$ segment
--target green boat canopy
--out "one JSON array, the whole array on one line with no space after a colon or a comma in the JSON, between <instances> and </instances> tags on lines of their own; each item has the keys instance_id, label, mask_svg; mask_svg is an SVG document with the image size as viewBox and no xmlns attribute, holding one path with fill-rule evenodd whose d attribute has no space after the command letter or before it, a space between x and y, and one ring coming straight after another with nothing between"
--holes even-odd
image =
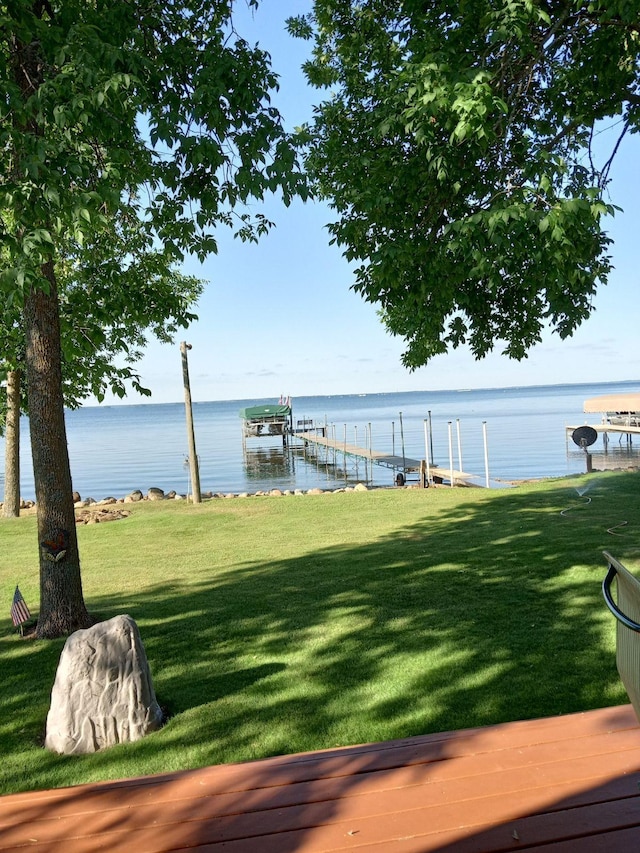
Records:
<instances>
[{"instance_id":1,"label":"green boat canopy","mask_svg":"<svg viewBox=\"0 0 640 853\"><path fill-rule=\"evenodd\" d=\"M268 404L258 406L246 407L240 410L239 416L245 420L257 420L269 417L288 417L291 413L291 409L288 405Z\"/></svg>"}]
</instances>

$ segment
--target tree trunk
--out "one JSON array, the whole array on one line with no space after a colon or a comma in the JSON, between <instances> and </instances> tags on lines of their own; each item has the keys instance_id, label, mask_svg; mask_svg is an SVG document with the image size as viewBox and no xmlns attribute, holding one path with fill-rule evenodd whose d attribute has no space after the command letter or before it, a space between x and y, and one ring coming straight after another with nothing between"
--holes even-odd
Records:
<instances>
[{"instance_id":1,"label":"tree trunk","mask_svg":"<svg viewBox=\"0 0 640 853\"><path fill-rule=\"evenodd\" d=\"M7 409L5 429L5 473L3 511L3 516L7 518L18 518L20 513L20 371L8 371L7 380Z\"/></svg>"},{"instance_id":2,"label":"tree trunk","mask_svg":"<svg viewBox=\"0 0 640 853\"><path fill-rule=\"evenodd\" d=\"M25 359L31 445L36 496L40 575L40 609L36 632L37 638L56 638L90 626L91 620L86 609L83 596L64 415L61 363L61 341L58 298L53 258L49 258L40 268L47 287L31 285L25 293L23 310L26 351ZM8 60L25 105L43 83L45 63L38 38L24 43L17 37L13 40ZM30 118L21 130L36 139L44 132L34 117ZM48 3L35 2L32 10L37 19L53 13ZM16 151L16 170L20 171L21 151ZM22 221L23 212L19 211L15 221Z\"/></svg>"},{"instance_id":3,"label":"tree trunk","mask_svg":"<svg viewBox=\"0 0 640 853\"><path fill-rule=\"evenodd\" d=\"M26 373L31 443L35 484L40 564L40 609L36 632L38 638L52 638L65 635L91 624L83 596L64 415L61 369L61 346L57 291L53 262L49 261L41 269L49 284L49 292L32 287L25 296L24 313L26 341Z\"/></svg>"}]
</instances>

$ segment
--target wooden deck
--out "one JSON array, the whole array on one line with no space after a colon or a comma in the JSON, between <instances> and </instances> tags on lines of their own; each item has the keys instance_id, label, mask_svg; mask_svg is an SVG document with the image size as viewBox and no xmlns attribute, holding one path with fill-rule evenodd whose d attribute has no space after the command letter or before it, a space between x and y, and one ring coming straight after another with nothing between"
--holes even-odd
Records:
<instances>
[{"instance_id":1,"label":"wooden deck","mask_svg":"<svg viewBox=\"0 0 640 853\"><path fill-rule=\"evenodd\" d=\"M232 853L327 853L337 851L364 853L406 853L528 850L576 853L640 851L640 728L630 705L572 715L277 758L242 764L217 766L169 775L0 797L0 849L73 853L103 850L145 853L186 850Z\"/></svg>"}]
</instances>

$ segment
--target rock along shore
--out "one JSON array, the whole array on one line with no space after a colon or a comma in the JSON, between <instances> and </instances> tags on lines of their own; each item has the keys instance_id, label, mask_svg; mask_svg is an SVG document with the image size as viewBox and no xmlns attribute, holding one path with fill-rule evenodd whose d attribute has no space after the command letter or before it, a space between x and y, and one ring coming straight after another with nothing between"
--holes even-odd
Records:
<instances>
[{"instance_id":1,"label":"rock along shore","mask_svg":"<svg viewBox=\"0 0 640 853\"><path fill-rule=\"evenodd\" d=\"M172 491L165 492L161 488L151 487L145 495L141 490L135 490L121 498L110 496L97 500L91 497L83 499L78 492L73 492L74 507L78 511L76 521L80 523L88 523L128 516L130 512L123 510L119 513L114 512L116 505L133 504L144 501L188 500L190 496ZM207 492L202 494L202 500L262 497L281 497L332 494L351 492L367 492L379 487L370 487L361 482L353 486L348 486L336 489L324 490L319 488L288 490L273 489L264 491L248 492L216 492ZM34 509L36 501L22 500L20 504L20 510ZM403 486L400 488L415 488L415 486Z\"/></svg>"}]
</instances>

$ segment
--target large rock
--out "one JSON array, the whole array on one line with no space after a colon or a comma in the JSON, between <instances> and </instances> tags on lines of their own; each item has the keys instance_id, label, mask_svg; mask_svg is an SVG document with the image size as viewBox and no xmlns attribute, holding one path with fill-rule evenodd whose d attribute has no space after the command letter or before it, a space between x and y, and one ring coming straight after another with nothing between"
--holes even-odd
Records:
<instances>
[{"instance_id":1,"label":"large rock","mask_svg":"<svg viewBox=\"0 0 640 853\"><path fill-rule=\"evenodd\" d=\"M85 630L79 630L68 638L62 652L52 692L50 709L47 718L45 745L50 750L65 754L89 753L120 743L138 740L161 725L162 713L157 703L145 652L136 623L129 615L120 615Z\"/></svg>"}]
</instances>

